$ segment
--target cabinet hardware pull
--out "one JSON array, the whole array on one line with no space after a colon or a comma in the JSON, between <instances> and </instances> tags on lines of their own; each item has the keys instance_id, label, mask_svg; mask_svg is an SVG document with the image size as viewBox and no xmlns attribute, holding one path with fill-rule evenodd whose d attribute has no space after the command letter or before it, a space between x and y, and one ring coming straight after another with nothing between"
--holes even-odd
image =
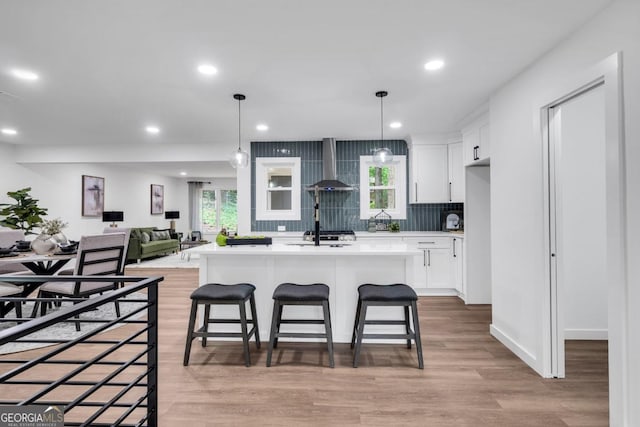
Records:
<instances>
[{"instance_id":1,"label":"cabinet hardware pull","mask_svg":"<svg viewBox=\"0 0 640 427\"><path fill-rule=\"evenodd\" d=\"M430 241L426 242L418 242L418 244L435 244L435 242L433 241Z\"/></svg>"},{"instance_id":2,"label":"cabinet hardware pull","mask_svg":"<svg viewBox=\"0 0 640 427\"><path fill-rule=\"evenodd\" d=\"M454 258L457 257L456 252L456 240L454 237L453 242L453 256Z\"/></svg>"},{"instance_id":3,"label":"cabinet hardware pull","mask_svg":"<svg viewBox=\"0 0 640 427\"><path fill-rule=\"evenodd\" d=\"M419 183L415 182L415 202L419 201L418 200L418 184Z\"/></svg>"},{"instance_id":4,"label":"cabinet hardware pull","mask_svg":"<svg viewBox=\"0 0 640 427\"><path fill-rule=\"evenodd\" d=\"M427 265L429 268L430 264L430 250L427 250L428 256L428 261Z\"/></svg>"},{"instance_id":5,"label":"cabinet hardware pull","mask_svg":"<svg viewBox=\"0 0 640 427\"><path fill-rule=\"evenodd\" d=\"M427 267L426 266L426 250L423 250L423 266Z\"/></svg>"},{"instance_id":6,"label":"cabinet hardware pull","mask_svg":"<svg viewBox=\"0 0 640 427\"><path fill-rule=\"evenodd\" d=\"M473 160L477 160L479 159L478 152L479 146L474 146L473 150L473 154L474 158Z\"/></svg>"},{"instance_id":7,"label":"cabinet hardware pull","mask_svg":"<svg viewBox=\"0 0 640 427\"><path fill-rule=\"evenodd\" d=\"M452 200L452 184L453 183L449 182L449 199L451 203Z\"/></svg>"}]
</instances>

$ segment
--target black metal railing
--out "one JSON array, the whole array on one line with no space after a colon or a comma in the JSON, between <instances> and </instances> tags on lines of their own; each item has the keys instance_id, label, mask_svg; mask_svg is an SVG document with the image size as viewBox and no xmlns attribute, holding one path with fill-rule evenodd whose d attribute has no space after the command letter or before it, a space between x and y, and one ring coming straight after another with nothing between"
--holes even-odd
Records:
<instances>
[{"instance_id":1,"label":"black metal railing","mask_svg":"<svg viewBox=\"0 0 640 427\"><path fill-rule=\"evenodd\" d=\"M0 276L0 280L17 284L53 282L123 282L126 286L89 299L69 298L0 298L4 303L21 304L24 318L6 316L0 320L0 362L0 405L42 405L57 406L64 411L65 426L157 426L158 318L158 284L163 277L91 276L19 276ZM53 310L42 317L25 317L38 314L28 307L37 303L48 304ZM120 307L120 316L111 309L117 301ZM75 325L79 322L82 331L77 332Z\"/></svg>"}]
</instances>

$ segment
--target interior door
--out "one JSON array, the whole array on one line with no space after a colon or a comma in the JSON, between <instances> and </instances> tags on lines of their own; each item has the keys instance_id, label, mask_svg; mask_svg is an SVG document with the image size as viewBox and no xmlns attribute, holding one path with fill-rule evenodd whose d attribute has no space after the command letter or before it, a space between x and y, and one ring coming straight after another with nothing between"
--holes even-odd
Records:
<instances>
[{"instance_id":1,"label":"interior door","mask_svg":"<svg viewBox=\"0 0 640 427\"><path fill-rule=\"evenodd\" d=\"M606 339L607 329L606 238L605 119L604 89L601 84L550 108L549 133L549 207L552 296L552 369L560 379L565 376L564 349L565 339Z\"/></svg>"}]
</instances>

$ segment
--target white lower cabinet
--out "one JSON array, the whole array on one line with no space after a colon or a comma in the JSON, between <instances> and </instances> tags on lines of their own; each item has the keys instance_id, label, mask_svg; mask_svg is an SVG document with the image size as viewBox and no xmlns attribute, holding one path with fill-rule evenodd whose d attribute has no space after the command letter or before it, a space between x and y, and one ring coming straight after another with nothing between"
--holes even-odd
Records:
<instances>
[{"instance_id":1,"label":"white lower cabinet","mask_svg":"<svg viewBox=\"0 0 640 427\"><path fill-rule=\"evenodd\" d=\"M453 241L451 237L427 237L423 238L408 238L404 240L410 244L415 244L418 249L422 250L422 254L414 257L413 264L413 280L411 284L419 294L431 294L456 295L455 276L455 259L452 255Z\"/></svg>"},{"instance_id":2,"label":"white lower cabinet","mask_svg":"<svg viewBox=\"0 0 640 427\"><path fill-rule=\"evenodd\" d=\"M464 295L464 257L464 239L458 238L452 238L452 255L453 269L455 288L459 294Z\"/></svg>"}]
</instances>

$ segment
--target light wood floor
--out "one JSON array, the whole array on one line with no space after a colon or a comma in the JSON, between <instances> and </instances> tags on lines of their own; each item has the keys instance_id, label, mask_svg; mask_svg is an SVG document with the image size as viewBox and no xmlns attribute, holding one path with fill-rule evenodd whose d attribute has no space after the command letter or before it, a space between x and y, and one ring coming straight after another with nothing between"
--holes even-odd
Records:
<instances>
[{"instance_id":1,"label":"light wood floor","mask_svg":"<svg viewBox=\"0 0 640 427\"><path fill-rule=\"evenodd\" d=\"M190 300L189 295L198 284L196 269L134 269L132 275L162 275L166 280L160 284L159 389L159 423L161 427L184 426L295 426L310 425L351 426L602 426L608 425L607 342L567 342L567 378L562 380L543 379L488 334L491 306L466 306L456 297L421 298L419 302L425 369L418 370L415 350L407 350L404 345L363 345L360 368L351 368L351 352L348 344L337 344L335 350L336 368L329 368L325 344L281 343L274 353L272 368L265 368L267 336L260 351L252 344L252 367L244 367L241 343L210 343L206 349L194 342L189 367L183 367L182 362Z\"/></svg>"}]
</instances>

